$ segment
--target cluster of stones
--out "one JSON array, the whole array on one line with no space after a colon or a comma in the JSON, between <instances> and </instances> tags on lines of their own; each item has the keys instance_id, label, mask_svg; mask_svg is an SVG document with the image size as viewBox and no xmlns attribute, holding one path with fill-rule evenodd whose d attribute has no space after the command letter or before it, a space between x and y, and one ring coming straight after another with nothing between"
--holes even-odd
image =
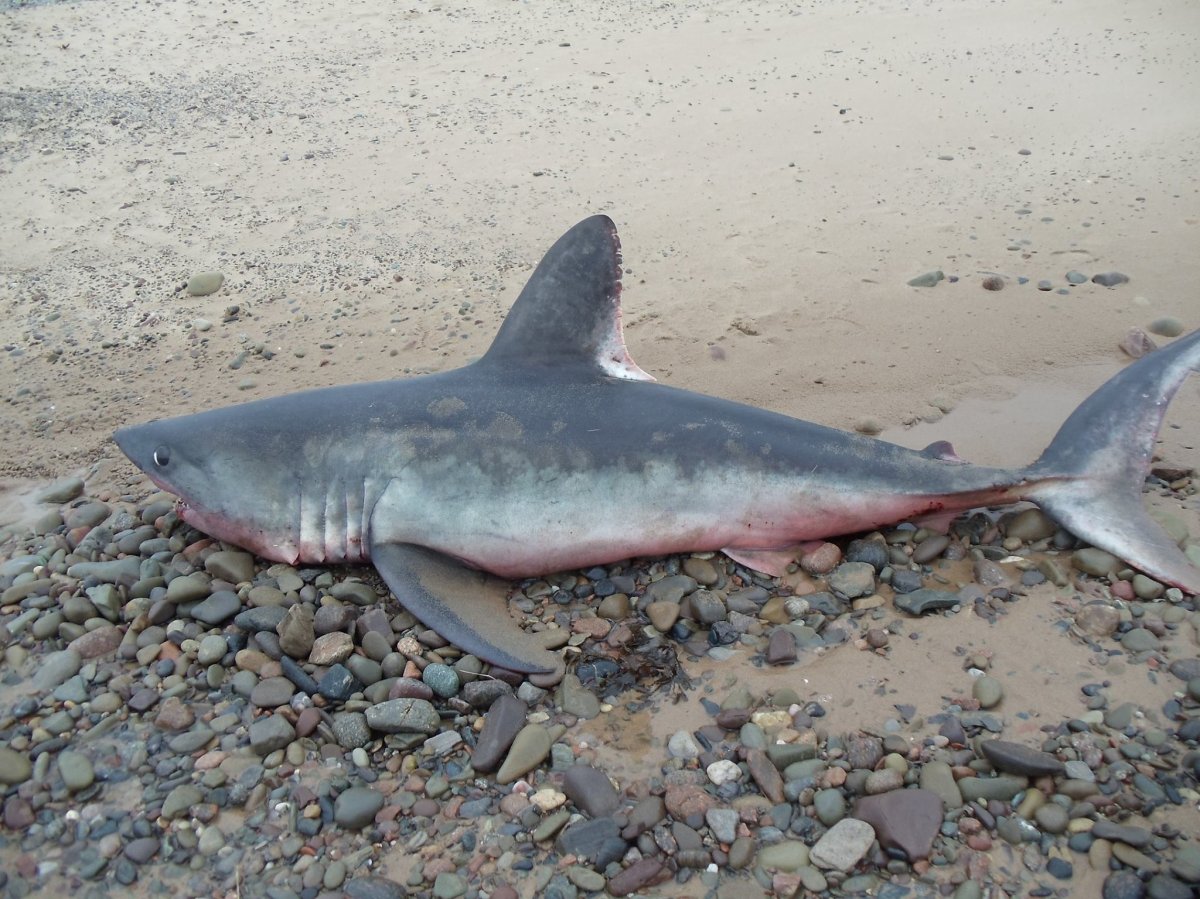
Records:
<instances>
[{"instance_id":1,"label":"cluster of stones","mask_svg":"<svg viewBox=\"0 0 1200 899\"><path fill-rule=\"evenodd\" d=\"M1187 687L1166 717L1177 729L1139 730L1136 721L1111 718L1097 689L1084 716L1047 736L1035 770L1021 748L978 736L1004 727L992 714L1002 695L991 677L978 677L971 700L948 711L940 733L916 745L897 735L822 735L819 707L780 693L764 708L737 694L717 709L714 725L673 737L663 775L616 787L569 738L571 725L605 710L594 690L573 673L549 690L465 656L348 572L264 564L182 526L168 496L83 498L80 481L57 484L43 498L53 504L18 553L0 565L0 630L7 682L26 674L26 696L0 712L0 771L4 828L19 836L21 853L10 877L27 883L62 874L129 885L152 859L187 868L196 893L242 878L305 896L340 890L389 890L388 880L362 873L382 843L417 853L437 837L453 834L464 861L436 856L413 868L408 887L452 898L484 883L498 897L521 876L540 878L547 895L604 889L622 896L666 880L745 869L779 895L831 886L850 891L894 877L927 878L954 862L967 897L995 838L1040 856L1054 879L1070 879L1071 850L1087 852L1090 861L1145 873L1162 897L1173 883L1195 884L1195 861L1167 828L1112 830L1116 818L1194 799L1200 670L1171 665ZM788 664L808 649L852 641L862 650L885 654L907 616L964 608L993 617L1032 583L1071 584L1072 569L1110 580L1108 597L1080 605L1072 625L1078 635L1150 661L1173 630L1198 621L1182 594L1126 570L1108 554L1081 548L1032 509L1003 517L971 516L946 535L911 527L807 551L786 578L771 580L711 553L566 575L525 584L513 604L574 652L601 645L608 655L665 643L718 658L733 646L752 647L764 664ZM228 809L245 814L242 840L227 835ZM130 816L115 799L124 784L141 802ZM973 580L954 588L949 576L962 570ZM1162 614L1135 614L1152 603Z\"/></svg>"}]
</instances>

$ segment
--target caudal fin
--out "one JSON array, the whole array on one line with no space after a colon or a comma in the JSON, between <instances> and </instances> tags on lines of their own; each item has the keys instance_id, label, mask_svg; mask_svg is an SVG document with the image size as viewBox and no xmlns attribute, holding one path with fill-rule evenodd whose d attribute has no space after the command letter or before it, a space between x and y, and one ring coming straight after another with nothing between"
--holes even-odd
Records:
<instances>
[{"instance_id":1,"label":"caudal fin","mask_svg":"<svg viewBox=\"0 0 1200 899\"><path fill-rule=\"evenodd\" d=\"M1027 495L1076 536L1111 553L1150 576L1194 594L1200 593L1200 569L1191 564L1180 548L1145 511L1141 488L1151 463L1155 441L1169 402L1190 373L1200 370L1200 329L1138 359L1099 388L1067 419L1042 457L1028 471L1037 480Z\"/></svg>"}]
</instances>

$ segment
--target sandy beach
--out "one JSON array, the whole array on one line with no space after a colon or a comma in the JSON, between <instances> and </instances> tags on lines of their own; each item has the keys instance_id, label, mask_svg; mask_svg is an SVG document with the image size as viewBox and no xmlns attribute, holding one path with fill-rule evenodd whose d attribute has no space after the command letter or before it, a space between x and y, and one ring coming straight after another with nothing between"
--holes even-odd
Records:
<instances>
[{"instance_id":1,"label":"sandy beach","mask_svg":"<svg viewBox=\"0 0 1200 899\"><path fill-rule=\"evenodd\" d=\"M662 382L917 447L946 438L971 462L1017 467L1034 459L1076 403L1130 360L1118 347L1131 329L1200 328L1200 159L1200 6L1180 0L959 2L511 2L290 4L269 0L230 5L99 0L29 4L7 1L0 6L0 525L5 559L28 552L27 526L47 508L31 499L49 483L77 474L90 496L129 503L153 493L110 439L117 426L308 388L446 370L482 355L540 256L567 227L595 212L613 217L624 245L624 334L634 360ZM757 696L787 685L805 702L824 697L829 733L876 728L901 702L929 717L972 689L963 660L984 652L1006 688L1004 739L1038 745L1037 727L1085 712L1080 684L1107 680L1112 704L1134 703L1143 726L1170 729L1161 707L1187 691L1166 667L1197 655L1194 597L1185 597L1153 664L1113 661L1069 636L1071 618L1087 600L1113 596L1094 579L1084 586L1031 585L1013 612L988 623L967 611L908 622L921 638L895 637L887 654L847 642L789 669L751 667L748 652L691 671L717 703L736 680ZM672 715L599 718L572 731L623 785L659 776L670 734L710 723L696 689ZM1200 461L1200 377L1177 395L1160 436L1159 458L1184 470ZM29 740L30 723L11 713L40 657L65 643L22 636L21 668L1 664L0 741ZM646 895L764 895L749 873L719 883L676 877ZM1186 484L1151 500L1198 539L1200 503ZM432 889L390 850L378 843L369 865L420 895ZM22 833L0 827L0 867L65 849L53 840L22 848ZM1052 884L1063 895L1098 896L1105 874L1075 852L1074 879ZM1189 800L1160 811L1182 831L1173 848L1200 840L1193 781ZM1024 880L1010 848L997 838L991 890ZM66 859L53 872L21 878L31 889L63 889L81 874ZM501 882L533 896L533 880L499 876L470 883L471 895L490 896ZM216 293L192 296L184 285L202 271L224 276ZM603 742L636 732L631 753L604 754ZM240 828L244 813L222 811L213 826ZM1113 288L1089 280L1108 271L1129 276ZM933 270L947 276L930 288L907 283ZM233 895L229 879L206 882L211 895ZM23 612L16 601L0 608L0 623ZM246 883L250 895L265 895L266 876ZM1158 621L1165 599L1143 610Z\"/></svg>"}]
</instances>

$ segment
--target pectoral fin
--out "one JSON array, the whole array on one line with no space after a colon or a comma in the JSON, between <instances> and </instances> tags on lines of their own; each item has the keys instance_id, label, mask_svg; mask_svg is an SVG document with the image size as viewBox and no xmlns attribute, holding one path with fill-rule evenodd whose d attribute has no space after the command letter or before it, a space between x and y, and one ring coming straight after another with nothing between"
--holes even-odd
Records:
<instances>
[{"instance_id":1,"label":"pectoral fin","mask_svg":"<svg viewBox=\"0 0 1200 899\"><path fill-rule=\"evenodd\" d=\"M466 567L454 559L430 549L412 544L379 543L371 545L371 561L403 606L424 624L463 650L497 666L518 672L561 677L564 665L560 658L543 647L536 637L521 630L509 614L507 606L508 585L502 580Z\"/></svg>"}]
</instances>

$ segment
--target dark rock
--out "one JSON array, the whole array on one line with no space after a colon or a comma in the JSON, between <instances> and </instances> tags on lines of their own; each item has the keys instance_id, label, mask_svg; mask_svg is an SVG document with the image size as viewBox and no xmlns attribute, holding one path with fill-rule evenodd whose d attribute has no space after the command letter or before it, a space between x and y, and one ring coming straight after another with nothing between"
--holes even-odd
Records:
<instances>
[{"instance_id":1,"label":"dark rock","mask_svg":"<svg viewBox=\"0 0 1200 899\"><path fill-rule=\"evenodd\" d=\"M948 609L958 605L960 601L957 593L937 590L926 588L922 588L906 594L896 595L893 601L896 608L913 615L922 615L932 611Z\"/></svg>"},{"instance_id":2,"label":"dark rock","mask_svg":"<svg viewBox=\"0 0 1200 899\"><path fill-rule=\"evenodd\" d=\"M311 696L316 695L319 691L319 685L296 661L287 656L282 656L279 660L283 675L294 684L301 691Z\"/></svg>"},{"instance_id":3,"label":"dark rock","mask_svg":"<svg viewBox=\"0 0 1200 899\"><path fill-rule=\"evenodd\" d=\"M618 873L609 879L607 889L613 897L622 897L639 891L662 881L670 876L670 872L661 860L654 858L643 858Z\"/></svg>"},{"instance_id":4,"label":"dark rock","mask_svg":"<svg viewBox=\"0 0 1200 899\"><path fill-rule=\"evenodd\" d=\"M1150 842L1152 834L1147 829L1131 825L1122 825L1107 819L1102 818L1097 820L1091 832L1095 838L1121 842L1136 848L1146 847Z\"/></svg>"},{"instance_id":5,"label":"dark rock","mask_svg":"<svg viewBox=\"0 0 1200 899\"><path fill-rule=\"evenodd\" d=\"M354 830L360 829L373 822L375 815L383 806L385 798L381 793L368 787L352 787L339 794L334 804L334 820L342 827Z\"/></svg>"},{"instance_id":6,"label":"dark rock","mask_svg":"<svg viewBox=\"0 0 1200 899\"><path fill-rule=\"evenodd\" d=\"M1060 880L1068 880L1072 878L1074 873L1073 866L1070 862L1062 858L1055 857L1048 860L1046 867L1046 871L1052 876Z\"/></svg>"},{"instance_id":7,"label":"dark rock","mask_svg":"<svg viewBox=\"0 0 1200 899\"><path fill-rule=\"evenodd\" d=\"M1166 874L1158 873L1151 877L1147 885L1147 891L1149 899L1193 899L1196 895L1192 888L1178 880Z\"/></svg>"},{"instance_id":8,"label":"dark rock","mask_svg":"<svg viewBox=\"0 0 1200 899\"><path fill-rule=\"evenodd\" d=\"M883 750L882 741L876 737L864 736L854 736L848 740L846 748L846 759L852 768L873 771L883 757Z\"/></svg>"},{"instance_id":9,"label":"dark rock","mask_svg":"<svg viewBox=\"0 0 1200 899\"><path fill-rule=\"evenodd\" d=\"M343 702L351 697L355 693L363 689L362 683L344 666L339 663L331 666L318 683L318 691L322 696L334 701Z\"/></svg>"},{"instance_id":10,"label":"dark rock","mask_svg":"<svg viewBox=\"0 0 1200 899\"><path fill-rule=\"evenodd\" d=\"M620 797L607 776L599 769L586 765L577 764L567 769L563 782L563 791L574 804L591 817L600 817L612 814L620 806Z\"/></svg>"},{"instance_id":11,"label":"dark rock","mask_svg":"<svg viewBox=\"0 0 1200 899\"><path fill-rule=\"evenodd\" d=\"M1064 769L1064 764L1054 756L1013 742L998 740L992 740L979 743L979 747L983 754L994 767L1003 771L1033 777L1060 775Z\"/></svg>"},{"instance_id":12,"label":"dark rock","mask_svg":"<svg viewBox=\"0 0 1200 899\"><path fill-rule=\"evenodd\" d=\"M191 608L190 613L193 618L210 626L220 625L230 618L238 614L241 608L241 601L237 594L227 590L220 590L213 593L196 605Z\"/></svg>"},{"instance_id":13,"label":"dark rock","mask_svg":"<svg viewBox=\"0 0 1200 899\"><path fill-rule=\"evenodd\" d=\"M263 606L246 609L236 615L234 619L235 626L244 631L253 632L265 631L274 632L287 613L283 606Z\"/></svg>"},{"instance_id":14,"label":"dark rock","mask_svg":"<svg viewBox=\"0 0 1200 899\"><path fill-rule=\"evenodd\" d=\"M877 539L857 539L850 542L846 549L844 557L844 562L864 562L871 565L877 573L889 564L887 545Z\"/></svg>"},{"instance_id":15,"label":"dark rock","mask_svg":"<svg viewBox=\"0 0 1200 899\"><path fill-rule=\"evenodd\" d=\"M783 781L779 771L762 750L756 749L749 749L746 754L747 766L752 777L762 792L772 803L777 804L785 802Z\"/></svg>"},{"instance_id":16,"label":"dark rock","mask_svg":"<svg viewBox=\"0 0 1200 899\"><path fill-rule=\"evenodd\" d=\"M461 698L474 708L483 708L490 707L500 695L512 694L513 688L502 681L487 679L465 682L460 694Z\"/></svg>"},{"instance_id":17,"label":"dark rock","mask_svg":"<svg viewBox=\"0 0 1200 899\"><path fill-rule=\"evenodd\" d=\"M773 665L789 664L797 660L797 649L795 635L784 627L776 627L771 633L766 652L766 660L768 664Z\"/></svg>"},{"instance_id":18,"label":"dark rock","mask_svg":"<svg viewBox=\"0 0 1200 899\"><path fill-rule=\"evenodd\" d=\"M882 847L902 849L910 861L929 857L934 839L942 825L943 805L941 798L931 790L919 789L900 789L859 799L854 808L853 817L865 821L872 826Z\"/></svg>"},{"instance_id":19,"label":"dark rock","mask_svg":"<svg viewBox=\"0 0 1200 899\"><path fill-rule=\"evenodd\" d=\"M573 854L588 861L598 870L603 870L607 865L620 859L629 847L621 837L619 825L612 817L602 817L578 822L563 829L556 842L556 846L560 852Z\"/></svg>"},{"instance_id":20,"label":"dark rock","mask_svg":"<svg viewBox=\"0 0 1200 899\"><path fill-rule=\"evenodd\" d=\"M1130 277L1120 272L1113 271L1095 274L1092 278L1092 282L1105 287L1111 287L1129 282Z\"/></svg>"},{"instance_id":21,"label":"dark rock","mask_svg":"<svg viewBox=\"0 0 1200 899\"><path fill-rule=\"evenodd\" d=\"M150 860L160 849L160 839L156 837L145 837L132 840L123 849L124 856L136 864L143 864Z\"/></svg>"},{"instance_id":22,"label":"dark rock","mask_svg":"<svg viewBox=\"0 0 1200 899\"><path fill-rule=\"evenodd\" d=\"M496 699L488 711L474 751L472 755L472 765L477 772L489 773L497 769L516 736L525 724L528 708L525 703L513 695L505 694Z\"/></svg>"},{"instance_id":23,"label":"dark rock","mask_svg":"<svg viewBox=\"0 0 1200 899\"><path fill-rule=\"evenodd\" d=\"M1102 899L1142 899L1145 895L1145 886L1135 872L1128 870L1120 870L1110 874L1105 878L1102 888Z\"/></svg>"}]
</instances>

